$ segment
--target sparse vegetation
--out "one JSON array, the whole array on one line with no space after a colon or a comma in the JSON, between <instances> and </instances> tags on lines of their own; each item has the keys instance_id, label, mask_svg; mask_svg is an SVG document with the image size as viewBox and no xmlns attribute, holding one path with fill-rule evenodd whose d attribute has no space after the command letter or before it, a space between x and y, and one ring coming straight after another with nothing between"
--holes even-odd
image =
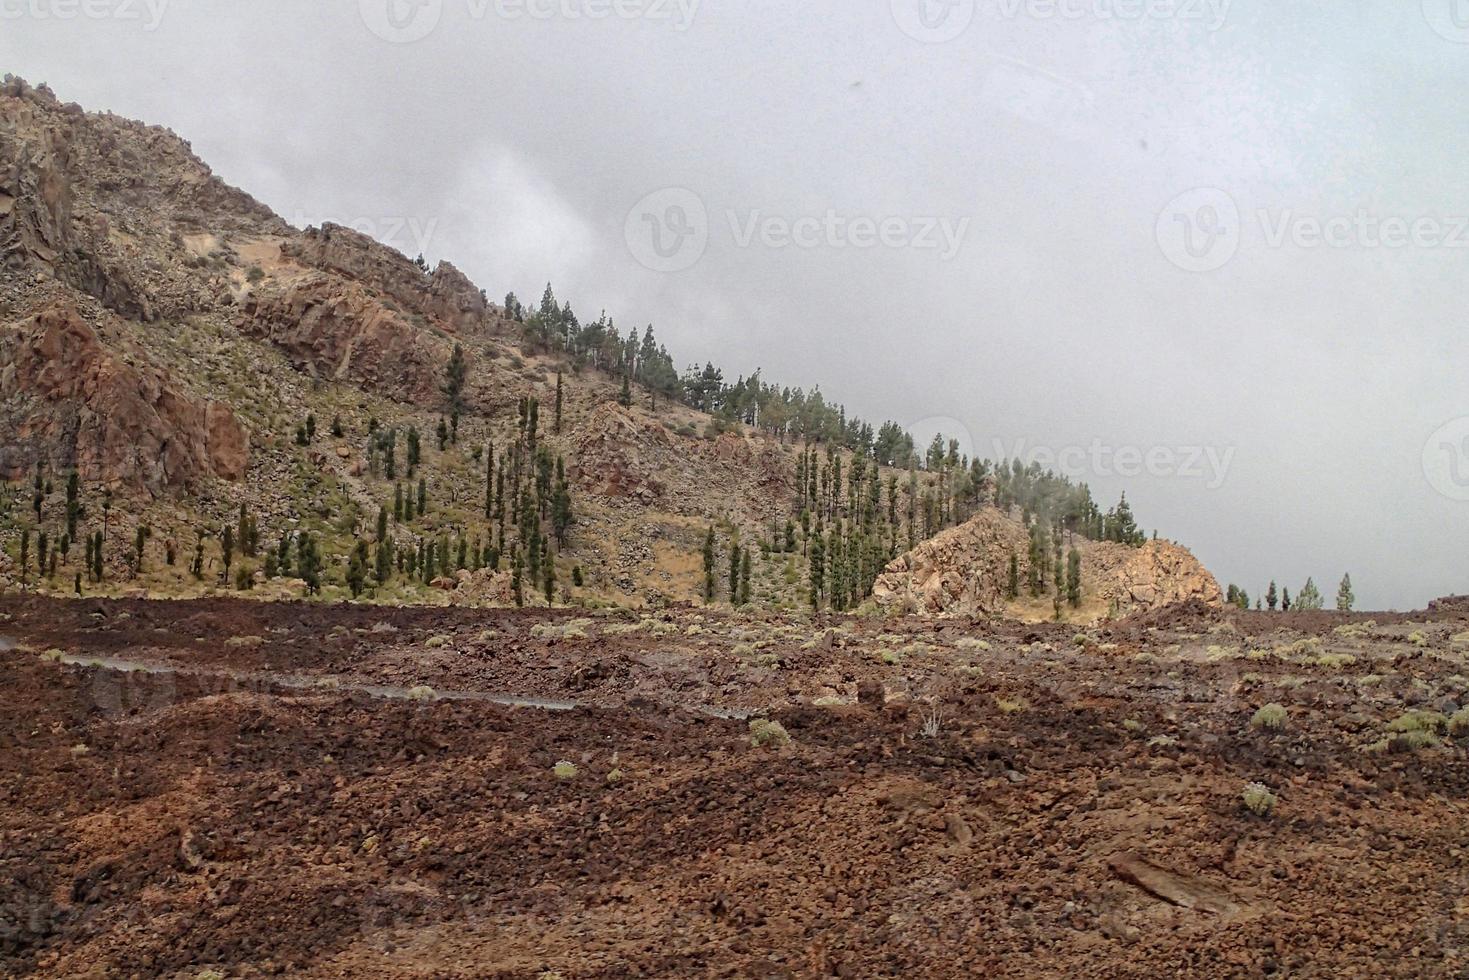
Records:
<instances>
[{"instance_id":1,"label":"sparse vegetation","mask_svg":"<svg viewBox=\"0 0 1469 980\"><path fill-rule=\"evenodd\" d=\"M1246 785L1243 789L1241 795L1242 802L1248 811L1259 817L1268 817L1273 813L1278 801L1276 795L1265 785L1257 782L1253 782Z\"/></svg>"},{"instance_id":2,"label":"sparse vegetation","mask_svg":"<svg viewBox=\"0 0 1469 980\"><path fill-rule=\"evenodd\" d=\"M788 744L791 740L790 735L780 722L767 719L754 719L749 722L750 739L752 746L761 747L775 748Z\"/></svg>"},{"instance_id":3,"label":"sparse vegetation","mask_svg":"<svg viewBox=\"0 0 1469 980\"><path fill-rule=\"evenodd\" d=\"M577 766L571 762L566 760L561 760L556 763L553 768L553 774L558 780L565 781L569 781L576 778L579 771Z\"/></svg>"},{"instance_id":4,"label":"sparse vegetation","mask_svg":"<svg viewBox=\"0 0 1469 980\"><path fill-rule=\"evenodd\" d=\"M1269 703L1258 709L1251 718L1250 725L1255 728L1270 731L1277 731L1283 729L1288 718L1287 710L1281 705L1277 703Z\"/></svg>"}]
</instances>

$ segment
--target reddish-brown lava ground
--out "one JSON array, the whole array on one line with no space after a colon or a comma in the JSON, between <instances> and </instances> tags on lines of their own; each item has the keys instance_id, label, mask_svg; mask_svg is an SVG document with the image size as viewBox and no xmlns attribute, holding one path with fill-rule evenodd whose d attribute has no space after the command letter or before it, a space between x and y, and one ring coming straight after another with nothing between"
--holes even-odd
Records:
<instances>
[{"instance_id":1,"label":"reddish-brown lava ground","mask_svg":"<svg viewBox=\"0 0 1469 980\"><path fill-rule=\"evenodd\" d=\"M769 621L683 609L652 616L458 611L246 602L60 601L9 597L0 610L0 976L638 977L1469 976L1469 733L1455 740L1444 723L1469 696L1469 613L1459 606L1408 616L1280 615L1185 609L1091 629L978 622ZM1439 743L1411 750L1388 730L1408 710L1422 710ZM742 714L753 711L783 723L791 743L757 749ZM1240 791L1258 781L1279 798L1269 817L1247 812ZM572 711L501 705L484 694L578 702ZM1272 701L1289 713L1279 732L1251 727L1254 711ZM552 773L563 759L578 770L569 780Z\"/></svg>"}]
</instances>

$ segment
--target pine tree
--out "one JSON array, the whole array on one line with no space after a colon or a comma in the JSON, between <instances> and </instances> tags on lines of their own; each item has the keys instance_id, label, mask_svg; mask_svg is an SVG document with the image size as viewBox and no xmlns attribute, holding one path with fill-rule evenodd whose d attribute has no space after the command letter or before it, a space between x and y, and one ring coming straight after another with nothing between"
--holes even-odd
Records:
<instances>
[{"instance_id":1,"label":"pine tree","mask_svg":"<svg viewBox=\"0 0 1469 980\"><path fill-rule=\"evenodd\" d=\"M401 523L404 518L404 499L402 487L400 483L395 483L394 488L395 488L394 507L393 514L395 523Z\"/></svg>"},{"instance_id":2,"label":"pine tree","mask_svg":"<svg viewBox=\"0 0 1469 980\"><path fill-rule=\"evenodd\" d=\"M450 412L459 413L464 407L463 398L467 369L462 346L456 342L452 351L451 356L445 370L445 379L444 392Z\"/></svg>"},{"instance_id":3,"label":"pine tree","mask_svg":"<svg viewBox=\"0 0 1469 980\"><path fill-rule=\"evenodd\" d=\"M427 488L426 478L420 477L417 489L417 512L420 517L426 514Z\"/></svg>"},{"instance_id":4,"label":"pine tree","mask_svg":"<svg viewBox=\"0 0 1469 980\"><path fill-rule=\"evenodd\" d=\"M448 426L444 418L441 416L438 421L436 429L436 434L439 452L446 451L448 445L449 435Z\"/></svg>"},{"instance_id":5,"label":"pine tree","mask_svg":"<svg viewBox=\"0 0 1469 980\"><path fill-rule=\"evenodd\" d=\"M365 588L367 573L367 545L365 541L359 539L356 543L350 558L346 574L346 581L354 599L358 598Z\"/></svg>"},{"instance_id":6,"label":"pine tree","mask_svg":"<svg viewBox=\"0 0 1469 980\"><path fill-rule=\"evenodd\" d=\"M1269 584L1265 595L1265 599L1268 609L1272 612L1276 610L1279 598L1276 583L1272 580Z\"/></svg>"},{"instance_id":7,"label":"pine tree","mask_svg":"<svg viewBox=\"0 0 1469 980\"><path fill-rule=\"evenodd\" d=\"M75 540L77 536L77 523L80 512L79 493L79 477L77 471L72 471L68 477L66 496L66 512L67 534L70 539Z\"/></svg>"},{"instance_id":8,"label":"pine tree","mask_svg":"<svg viewBox=\"0 0 1469 980\"><path fill-rule=\"evenodd\" d=\"M544 568L544 594L548 606L554 604L554 589L556 581L555 561L554 554L548 553L543 562Z\"/></svg>"},{"instance_id":9,"label":"pine tree","mask_svg":"<svg viewBox=\"0 0 1469 980\"><path fill-rule=\"evenodd\" d=\"M556 377L556 387L554 421L554 433L559 436L562 431L563 401L563 388L562 373L558 371Z\"/></svg>"},{"instance_id":10,"label":"pine tree","mask_svg":"<svg viewBox=\"0 0 1469 980\"><path fill-rule=\"evenodd\" d=\"M386 539L387 535L388 519L388 514L385 506L380 506L379 512L377 516L376 527L376 534L375 539L380 542Z\"/></svg>"},{"instance_id":11,"label":"pine tree","mask_svg":"<svg viewBox=\"0 0 1469 980\"><path fill-rule=\"evenodd\" d=\"M1020 584L1018 557L1013 550L1010 555L1006 594L1008 599L1012 601L1018 599Z\"/></svg>"},{"instance_id":12,"label":"pine tree","mask_svg":"<svg viewBox=\"0 0 1469 980\"><path fill-rule=\"evenodd\" d=\"M628 376L625 372L622 377L621 389L617 399L618 404L626 408L632 406L632 395Z\"/></svg>"},{"instance_id":13,"label":"pine tree","mask_svg":"<svg viewBox=\"0 0 1469 980\"><path fill-rule=\"evenodd\" d=\"M737 537L732 537L729 552L729 596L732 604L738 605L740 561L741 549Z\"/></svg>"},{"instance_id":14,"label":"pine tree","mask_svg":"<svg viewBox=\"0 0 1469 980\"><path fill-rule=\"evenodd\" d=\"M741 555L739 602L741 606L748 604L750 598L751 578L751 560L749 550L747 547Z\"/></svg>"},{"instance_id":15,"label":"pine tree","mask_svg":"<svg viewBox=\"0 0 1469 980\"><path fill-rule=\"evenodd\" d=\"M1066 590L1067 600L1072 608L1078 608L1081 603L1081 557L1079 552L1074 546L1069 552L1067 562Z\"/></svg>"},{"instance_id":16,"label":"pine tree","mask_svg":"<svg viewBox=\"0 0 1469 980\"><path fill-rule=\"evenodd\" d=\"M19 546L19 559L21 584L23 588L28 582L29 559L31 532L29 528L22 528Z\"/></svg>"},{"instance_id":17,"label":"pine tree","mask_svg":"<svg viewBox=\"0 0 1469 980\"><path fill-rule=\"evenodd\" d=\"M234 535L233 528L226 524L222 530L221 551L223 570L221 581L228 583L234 552Z\"/></svg>"},{"instance_id":18,"label":"pine tree","mask_svg":"<svg viewBox=\"0 0 1469 980\"><path fill-rule=\"evenodd\" d=\"M704 586L704 599L707 604L713 602L716 587L715 566L715 536L713 526L708 529L703 548Z\"/></svg>"},{"instance_id":19,"label":"pine tree","mask_svg":"<svg viewBox=\"0 0 1469 980\"><path fill-rule=\"evenodd\" d=\"M825 548L821 531L818 526L817 532L811 539L809 545L809 577L812 609L820 608L826 585Z\"/></svg>"},{"instance_id":20,"label":"pine tree","mask_svg":"<svg viewBox=\"0 0 1469 980\"><path fill-rule=\"evenodd\" d=\"M1295 608L1299 611L1312 611L1321 609L1323 604L1322 597L1312 578L1308 577L1307 581L1298 594L1295 603Z\"/></svg>"},{"instance_id":21,"label":"pine tree","mask_svg":"<svg viewBox=\"0 0 1469 980\"><path fill-rule=\"evenodd\" d=\"M1355 598L1349 573L1344 575L1339 586L1336 602L1337 611L1350 612L1355 604Z\"/></svg>"},{"instance_id":22,"label":"pine tree","mask_svg":"<svg viewBox=\"0 0 1469 980\"><path fill-rule=\"evenodd\" d=\"M409 480L414 476L417 467L421 461L421 441L419 433L416 427L410 427L408 433L407 463Z\"/></svg>"},{"instance_id":23,"label":"pine tree","mask_svg":"<svg viewBox=\"0 0 1469 980\"><path fill-rule=\"evenodd\" d=\"M1282 612L1289 612L1292 606L1289 590L1283 587L1281 597L1281 606Z\"/></svg>"}]
</instances>

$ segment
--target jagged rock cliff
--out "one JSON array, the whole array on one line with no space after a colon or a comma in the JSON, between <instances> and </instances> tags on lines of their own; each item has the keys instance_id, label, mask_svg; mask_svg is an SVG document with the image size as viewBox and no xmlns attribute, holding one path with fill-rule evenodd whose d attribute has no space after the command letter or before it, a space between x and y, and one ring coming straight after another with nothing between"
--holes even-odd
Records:
<instances>
[{"instance_id":1,"label":"jagged rock cliff","mask_svg":"<svg viewBox=\"0 0 1469 980\"><path fill-rule=\"evenodd\" d=\"M880 606L933 615L993 615L1005 612L1010 556L1017 556L1022 582L1029 574L1028 537L1023 525L993 508L984 508L965 523L938 534L892 562L874 584L874 597ZM1196 598L1217 607L1223 598L1217 582L1187 549L1168 541L1150 541L1139 547L1075 538L1082 561L1083 592L1093 604L1123 615Z\"/></svg>"}]
</instances>

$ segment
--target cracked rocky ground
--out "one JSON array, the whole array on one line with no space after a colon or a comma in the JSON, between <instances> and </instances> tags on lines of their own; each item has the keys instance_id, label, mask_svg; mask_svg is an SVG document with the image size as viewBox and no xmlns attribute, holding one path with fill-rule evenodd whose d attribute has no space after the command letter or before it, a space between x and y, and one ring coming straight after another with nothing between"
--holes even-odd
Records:
<instances>
[{"instance_id":1,"label":"cracked rocky ground","mask_svg":"<svg viewBox=\"0 0 1469 980\"><path fill-rule=\"evenodd\" d=\"M1448 976L1469 970L1465 856L1469 610L1452 604L1409 616L1273 615L1181 607L1090 629L971 621L768 620L681 609L649 615L332 607L235 601L68 601L0 598L0 679L8 704L0 724L0 964L5 975L466 977L781 976ZM1272 806L1252 813L1242 796L1250 783L1264 787ZM787 735L751 744L768 719ZM1283 724L1268 728L1265 705L1283 708Z\"/></svg>"}]
</instances>

